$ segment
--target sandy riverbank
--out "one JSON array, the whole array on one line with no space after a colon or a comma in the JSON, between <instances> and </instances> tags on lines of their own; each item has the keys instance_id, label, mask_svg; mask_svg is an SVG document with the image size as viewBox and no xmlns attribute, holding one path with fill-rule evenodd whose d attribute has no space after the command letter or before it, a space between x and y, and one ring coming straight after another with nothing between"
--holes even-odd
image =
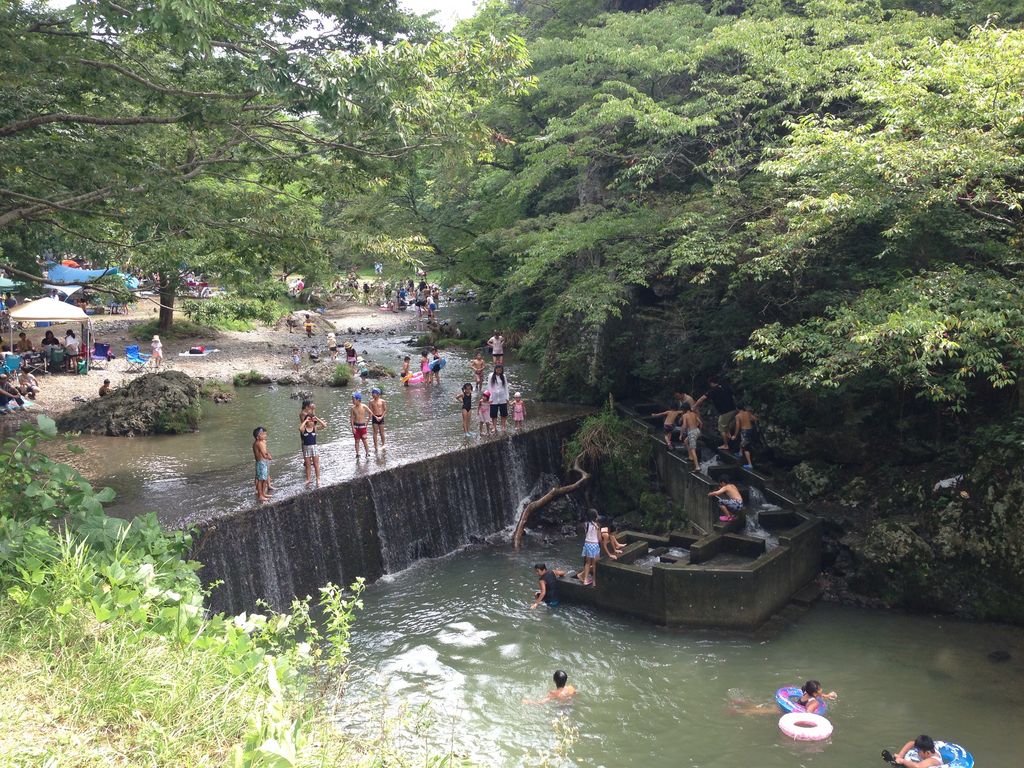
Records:
<instances>
[{"instance_id":1,"label":"sandy riverbank","mask_svg":"<svg viewBox=\"0 0 1024 768\"><path fill-rule=\"evenodd\" d=\"M300 327L290 334L284 322L279 327L263 326L247 332L217 332L209 336L177 340L164 340L164 358L173 369L184 371L192 376L228 381L238 372L256 370L275 378L291 372L291 349L295 345L305 348L315 346L323 352L326 348L328 326L333 327L340 345L351 340L359 350L360 340L385 336L403 337L418 332L415 312L385 312L353 302L339 302L329 307L312 340L307 338ZM104 379L109 379L114 389L139 374L129 373L123 352L127 345L138 344L142 352L149 352L150 343L135 336L138 325L155 318L156 310L143 305L129 315L99 316L93 318L93 341L111 344L116 357L104 370L94 369L86 375L36 375L42 390L31 412L59 413L77 404L75 398L94 399ZM47 329L62 340L68 327L78 333L78 324L55 324L48 329L31 327L24 330L37 348ZM178 357L194 344L221 351L205 357ZM303 355L303 366L309 365L308 358Z\"/></svg>"}]
</instances>

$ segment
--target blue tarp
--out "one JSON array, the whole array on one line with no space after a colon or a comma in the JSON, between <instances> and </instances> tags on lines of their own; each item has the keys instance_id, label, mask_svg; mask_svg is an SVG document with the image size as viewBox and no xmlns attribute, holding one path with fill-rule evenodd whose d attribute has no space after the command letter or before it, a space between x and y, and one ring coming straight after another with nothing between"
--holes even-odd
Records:
<instances>
[{"instance_id":1,"label":"blue tarp","mask_svg":"<svg viewBox=\"0 0 1024 768\"><path fill-rule=\"evenodd\" d=\"M60 265L55 265L48 270L48 275L47 279L52 283L76 284L85 283L106 275L119 274L118 268L114 267L104 270L89 270L76 268Z\"/></svg>"},{"instance_id":2,"label":"blue tarp","mask_svg":"<svg viewBox=\"0 0 1024 768\"><path fill-rule=\"evenodd\" d=\"M61 265L54 265L48 269L48 279L51 283L68 284L83 284L101 277L111 275L121 275L128 289L133 290L137 289L139 285L137 278L121 273L117 267L112 267L107 269L91 270L75 268Z\"/></svg>"}]
</instances>

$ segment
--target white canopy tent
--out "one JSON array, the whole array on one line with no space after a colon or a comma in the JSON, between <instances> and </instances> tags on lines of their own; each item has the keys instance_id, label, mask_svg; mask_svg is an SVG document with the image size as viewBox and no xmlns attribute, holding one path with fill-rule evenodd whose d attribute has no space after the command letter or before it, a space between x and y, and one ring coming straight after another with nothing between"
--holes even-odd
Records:
<instances>
[{"instance_id":1,"label":"white canopy tent","mask_svg":"<svg viewBox=\"0 0 1024 768\"><path fill-rule=\"evenodd\" d=\"M22 322L88 322L89 318L81 308L53 298L47 297L18 305L9 312L12 319Z\"/></svg>"},{"instance_id":2,"label":"white canopy tent","mask_svg":"<svg viewBox=\"0 0 1024 768\"><path fill-rule=\"evenodd\" d=\"M14 350L14 322L54 322L58 323L77 322L81 324L81 357L86 363L87 371L91 347L91 321L85 311L78 307L50 297L46 297L19 305L12 309L9 314L11 319L11 349Z\"/></svg>"}]
</instances>

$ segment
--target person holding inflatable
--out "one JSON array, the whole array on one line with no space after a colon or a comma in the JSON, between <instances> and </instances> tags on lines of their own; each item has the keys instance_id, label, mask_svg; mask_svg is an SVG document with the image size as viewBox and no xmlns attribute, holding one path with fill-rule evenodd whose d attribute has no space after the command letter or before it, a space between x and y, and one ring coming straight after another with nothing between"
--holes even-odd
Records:
<instances>
[{"instance_id":1,"label":"person holding inflatable","mask_svg":"<svg viewBox=\"0 0 1024 768\"><path fill-rule=\"evenodd\" d=\"M825 711L826 707L825 699L834 700L838 697L835 691L827 693L823 693L821 684L816 680L808 680L801 689L801 694L796 703L803 707L804 712L821 714Z\"/></svg>"},{"instance_id":2,"label":"person holding inflatable","mask_svg":"<svg viewBox=\"0 0 1024 768\"><path fill-rule=\"evenodd\" d=\"M908 741L894 757L888 750L883 750L882 755L883 759L893 765L913 766L915 768L926 768L943 765L943 759L939 752L933 739L926 735L921 735L912 741Z\"/></svg>"}]
</instances>

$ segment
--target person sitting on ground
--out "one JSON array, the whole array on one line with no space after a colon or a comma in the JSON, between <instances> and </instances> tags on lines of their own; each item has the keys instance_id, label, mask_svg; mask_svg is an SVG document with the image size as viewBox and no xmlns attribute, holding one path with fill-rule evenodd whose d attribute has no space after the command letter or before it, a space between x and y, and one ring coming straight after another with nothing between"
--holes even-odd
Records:
<instances>
[{"instance_id":1,"label":"person sitting on ground","mask_svg":"<svg viewBox=\"0 0 1024 768\"><path fill-rule=\"evenodd\" d=\"M0 411L10 410L14 407L24 408L24 401L18 392L16 387L11 383L7 374L0 374Z\"/></svg>"},{"instance_id":2,"label":"person sitting on ground","mask_svg":"<svg viewBox=\"0 0 1024 768\"><path fill-rule=\"evenodd\" d=\"M681 411L674 409L670 409L660 412L652 413L650 417L664 417L663 428L665 444L670 448L673 448L672 439Z\"/></svg>"},{"instance_id":3,"label":"person sitting on ground","mask_svg":"<svg viewBox=\"0 0 1024 768\"><path fill-rule=\"evenodd\" d=\"M838 697L835 691L827 693L823 693L821 684L816 680L808 680L801 689L802 692L796 703L804 707L805 711L809 713L816 713L825 707L824 699L834 700Z\"/></svg>"},{"instance_id":4,"label":"person sitting on ground","mask_svg":"<svg viewBox=\"0 0 1024 768\"><path fill-rule=\"evenodd\" d=\"M18 387L20 394L29 398L35 399L40 391L37 381L32 373L23 369L18 373Z\"/></svg>"},{"instance_id":5,"label":"person sitting on ground","mask_svg":"<svg viewBox=\"0 0 1024 768\"><path fill-rule=\"evenodd\" d=\"M929 768L933 766L939 766L943 765L943 760L936 747L934 740L926 735L921 735L912 741L908 741L894 757L888 750L883 750L882 755L883 759L894 765L912 766L916 768Z\"/></svg>"},{"instance_id":6,"label":"person sitting on ground","mask_svg":"<svg viewBox=\"0 0 1024 768\"><path fill-rule=\"evenodd\" d=\"M104 379L103 383L99 389L99 397L104 397L111 392L111 383L109 379Z\"/></svg>"},{"instance_id":7,"label":"person sitting on ground","mask_svg":"<svg viewBox=\"0 0 1024 768\"><path fill-rule=\"evenodd\" d=\"M736 414L735 425L732 435L733 440L739 438L741 451L736 457L745 459L744 469L753 469L751 449L754 440L757 418L748 405L740 405Z\"/></svg>"},{"instance_id":8,"label":"person sitting on ground","mask_svg":"<svg viewBox=\"0 0 1024 768\"><path fill-rule=\"evenodd\" d=\"M540 589L535 594L535 599L529 608L534 609L542 602L552 608L560 604L557 578L565 576L565 571L555 569L549 570L545 563L538 563L534 565L534 569L538 576Z\"/></svg>"},{"instance_id":9,"label":"person sitting on ground","mask_svg":"<svg viewBox=\"0 0 1024 768\"><path fill-rule=\"evenodd\" d=\"M717 498L721 514L719 520L723 522L730 522L734 521L743 508L743 498L737 486L731 483L720 482L717 490L709 493L709 497L713 497Z\"/></svg>"},{"instance_id":10,"label":"person sitting on ground","mask_svg":"<svg viewBox=\"0 0 1024 768\"><path fill-rule=\"evenodd\" d=\"M16 351L20 354L22 354L35 351L34 350L31 340L27 336L25 332L21 332L19 335L19 339L15 346Z\"/></svg>"},{"instance_id":11,"label":"person sitting on ground","mask_svg":"<svg viewBox=\"0 0 1024 768\"><path fill-rule=\"evenodd\" d=\"M553 678L555 685L555 689L549 692L545 698L537 701L530 701L524 700L524 703L533 704L543 704L549 702L566 702L571 701L576 692L575 687L567 684L567 673L562 670L558 670L553 674Z\"/></svg>"}]
</instances>

